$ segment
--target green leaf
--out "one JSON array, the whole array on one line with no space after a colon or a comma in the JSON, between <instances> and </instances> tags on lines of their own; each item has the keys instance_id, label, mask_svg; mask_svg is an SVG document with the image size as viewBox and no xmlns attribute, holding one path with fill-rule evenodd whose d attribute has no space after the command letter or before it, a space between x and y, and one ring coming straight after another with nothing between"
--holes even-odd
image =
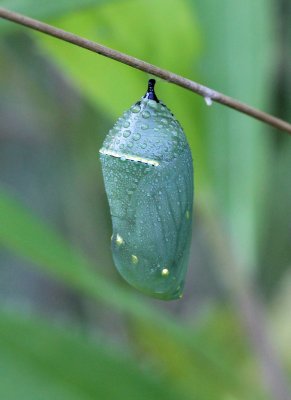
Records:
<instances>
[{"instance_id":1,"label":"green leaf","mask_svg":"<svg viewBox=\"0 0 291 400\"><path fill-rule=\"evenodd\" d=\"M86 294L102 300L120 310L125 310L136 317L140 315L145 318L155 318L155 312L141 302L138 297L133 294L115 286L109 283L87 259L76 249L68 243L58 234L55 231L44 224L12 197L0 189L0 243L30 260L46 272L55 277L76 288Z\"/></svg>"},{"instance_id":2,"label":"green leaf","mask_svg":"<svg viewBox=\"0 0 291 400\"><path fill-rule=\"evenodd\" d=\"M182 346L170 336L157 335L150 325L139 324L135 325L136 340L143 351L146 358L152 355L156 365L161 370L166 372L171 381L176 381L178 386L187 396L194 392L198 399L219 399L266 400L266 395L261 385L256 360L249 357L247 342L236 315L224 308L214 308L203 314L201 319L195 319L195 329L192 333L192 340L197 347L203 348L207 347L208 354L216 354L214 362L221 372L228 370L229 374L226 382L226 376L222 373L219 379L214 379L209 370L208 361L204 358L198 358L191 346L186 347Z\"/></svg>"},{"instance_id":3,"label":"green leaf","mask_svg":"<svg viewBox=\"0 0 291 400\"><path fill-rule=\"evenodd\" d=\"M271 164L269 160L271 150L270 133L269 128L256 120L219 105L214 104L205 115L207 146L213 196L219 206L233 238L234 250L238 258L248 269L251 274L258 261L258 244L264 228L264 213L266 205L266 191L268 187ZM202 0L190 1L200 17L205 55L201 67L204 82L213 88L237 98L254 106L268 111L268 99L272 89L272 67L276 57L273 44L275 40L274 29L274 13L272 1L259 0L255 2L251 0L238 3L230 0L224 0L210 4Z\"/></svg>"},{"instance_id":4,"label":"green leaf","mask_svg":"<svg viewBox=\"0 0 291 400\"><path fill-rule=\"evenodd\" d=\"M212 386L216 388L217 399L222 399L230 386L234 392L240 391L241 386L236 377L231 370L232 366L225 364L215 352L208 351L209 345L208 341L202 343L201 340L196 341L191 330L179 325L165 314L160 312L141 301L140 297L108 281L74 248L59 235L39 220L2 189L0 193L0 242L6 247L34 262L47 273L91 297L117 310L122 311L132 318L134 324L142 326L145 333L149 332L148 337L154 344L157 340L161 344L170 343L169 351L152 353L154 358L171 361L177 351L179 362L187 368L192 367L187 371L194 371L197 380L211 380ZM201 400L207 399L207 391L205 395L192 385L191 390L200 396ZM183 388L189 395L189 388ZM184 386L183 381L179 385Z\"/></svg>"},{"instance_id":5,"label":"green leaf","mask_svg":"<svg viewBox=\"0 0 291 400\"><path fill-rule=\"evenodd\" d=\"M160 379L154 378L145 369L141 369L132 359L119 352L104 341L90 341L81 335L68 330L58 329L39 320L28 319L7 313L0 312L0 373L1 377L0 398L7 400L40 400L59 400L120 399L173 399L182 397L174 395L173 390L169 384L165 385Z\"/></svg>"},{"instance_id":6,"label":"green leaf","mask_svg":"<svg viewBox=\"0 0 291 400\"><path fill-rule=\"evenodd\" d=\"M64 29L128 54L142 59L151 63L189 77L198 78L194 66L200 53L200 34L195 16L191 11L187 2L183 0L164 0L157 2L153 0L138 0L134 2L111 3L85 11L72 14L52 22ZM87 96L93 104L115 120L145 93L149 76L125 65L57 40L38 34L36 37L40 46L60 68L71 82L82 94ZM203 184L207 177L207 167L204 157L205 150L204 137L200 130L200 107L204 105L199 98L192 93L158 79L156 88L158 97L165 102L181 123L189 140L197 167L196 174L198 185Z\"/></svg>"},{"instance_id":7,"label":"green leaf","mask_svg":"<svg viewBox=\"0 0 291 400\"><path fill-rule=\"evenodd\" d=\"M87 8L93 6L107 2L109 0L60 0L56 1L38 0L0 0L0 7L2 7L25 15L31 17L44 20L66 14L66 13L74 11L79 11ZM11 22L5 22L1 21L0 26L0 32L10 32L18 29L21 27L19 25Z\"/></svg>"}]
</instances>

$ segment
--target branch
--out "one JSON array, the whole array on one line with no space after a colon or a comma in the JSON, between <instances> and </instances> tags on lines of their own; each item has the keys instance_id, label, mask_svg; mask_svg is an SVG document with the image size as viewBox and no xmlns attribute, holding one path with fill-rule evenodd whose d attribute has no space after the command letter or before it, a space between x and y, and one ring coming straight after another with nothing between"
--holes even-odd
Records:
<instances>
[{"instance_id":1,"label":"branch","mask_svg":"<svg viewBox=\"0 0 291 400\"><path fill-rule=\"evenodd\" d=\"M207 103L216 102L250 116L287 133L291 134L291 124L285 121L275 117L267 113L263 112L237 100L193 81L153 65L141 60L102 45L79 36L39 21L11 11L5 9L0 7L0 17L60 39L112 59L160 78L196 93L206 99Z\"/></svg>"}]
</instances>

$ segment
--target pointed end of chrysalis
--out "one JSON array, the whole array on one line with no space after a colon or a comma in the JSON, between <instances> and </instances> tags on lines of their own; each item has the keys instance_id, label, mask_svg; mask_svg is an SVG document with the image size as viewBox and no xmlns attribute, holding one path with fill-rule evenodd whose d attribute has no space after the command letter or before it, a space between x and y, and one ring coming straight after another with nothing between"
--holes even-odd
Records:
<instances>
[{"instance_id":1,"label":"pointed end of chrysalis","mask_svg":"<svg viewBox=\"0 0 291 400\"><path fill-rule=\"evenodd\" d=\"M159 101L155 93L154 88L156 82L155 79L150 79L148 82L148 88L146 93L144 97L145 98L151 100L155 100L153 101L159 102Z\"/></svg>"}]
</instances>

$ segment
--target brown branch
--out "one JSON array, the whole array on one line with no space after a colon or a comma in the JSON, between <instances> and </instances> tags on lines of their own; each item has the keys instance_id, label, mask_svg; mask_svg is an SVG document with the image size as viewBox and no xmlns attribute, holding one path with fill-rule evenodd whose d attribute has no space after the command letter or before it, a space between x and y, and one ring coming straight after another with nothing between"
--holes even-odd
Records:
<instances>
[{"instance_id":1,"label":"brown branch","mask_svg":"<svg viewBox=\"0 0 291 400\"><path fill-rule=\"evenodd\" d=\"M0 7L0 17L49 35L107 57L158 77L182 87L204 97L208 103L213 101L224 105L259 120L280 130L287 132L291 135L291 124L285 121L275 117L267 113L263 112L237 100L193 81L133 57L71 33L39 21L11 11Z\"/></svg>"}]
</instances>

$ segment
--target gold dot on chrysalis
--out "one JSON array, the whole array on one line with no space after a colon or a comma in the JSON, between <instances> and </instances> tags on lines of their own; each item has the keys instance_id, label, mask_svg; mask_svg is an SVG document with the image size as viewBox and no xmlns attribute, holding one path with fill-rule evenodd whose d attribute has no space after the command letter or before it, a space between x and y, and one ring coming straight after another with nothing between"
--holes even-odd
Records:
<instances>
[{"instance_id":1,"label":"gold dot on chrysalis","mask_svg":"<svg viewBox=\"0 0 291 400\"><path fill-rule=\"evenodd\" d=\"M116 236L116 244L119 246L123 244L124 242L123 238L118 234Z\"/></svg>"},{"instance_id":2,"label":"gold dot on chrysalis","mask_svg":"<svg viewBox=\"0 0 291 400\"><path fill-rule=\"evenodd\" d=\"M183 297L183 293L180 293L179 295L179 299L182 299Z\"/></svg>"},{"instance_id":3,"label":"gold dot on chrysalis","mask_svg":"<svg viewBox=\"0 0 291 400\"><path fill-rule=\"evenodd\" d=\"M186 219L189 219L190 217L190 213L188 209L186 212Z\"/></svg>"},{"instance_id":4,"label":"gold dot on chrysalis","mask_svg":"<svg viewBox=\"0 0 291 400\"><path fill-rule=\"evenodd\" d=\"M161 271L161 275L164 277L168 276L169 274L169 270L166 268L165 268Z\"/></svg>"},{"instance_id":5,"label":"gold dot on chrysalis","mask_svg":"<svg viewBox=\"0 0 291 400\"><path fill-rule=\"evenodd\" d=\"M133 264L137 264L138 262L138 257L135 255L131 255L131 261Z\"/></svg>"}]
</instances>

